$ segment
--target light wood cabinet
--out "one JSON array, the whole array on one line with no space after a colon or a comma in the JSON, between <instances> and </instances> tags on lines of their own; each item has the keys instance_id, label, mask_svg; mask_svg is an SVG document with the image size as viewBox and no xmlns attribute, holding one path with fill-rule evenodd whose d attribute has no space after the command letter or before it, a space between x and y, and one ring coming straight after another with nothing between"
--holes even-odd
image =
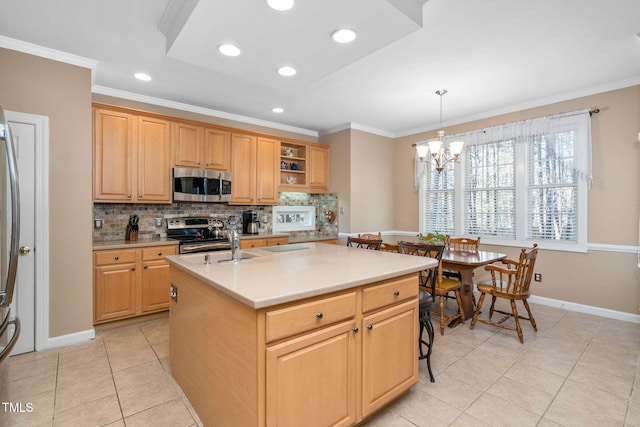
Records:
<instances>
[{"instance_id":1,"label":"light wood cabinet","mask_svg":"<svg viewBox=\"0 0 640 427\"><path fill-rule=\"evenodd\" d=\"M315 193L326 193L328 190L328 175L329 153L329 147L320 145L310 145L308 149L309 155L308 165L309 169L309 184L310 192Z\"/></svg>"},{"instance_id":2,"label":"light wood cabinet","mask_svg":"<svg viewBox=\"0 0 640 427\"><path fill-rule=\"evenodd\" d=\"M313 425L354 425L408 390L418 379L418 275L411 274L317 297L256 310L180 269L171 269L171 280L178 290L178 300L171 302L170 330L172 334L170 353L173 374L204 423L214 425L240 424L257 426L304 425L313 420Z\"/></svg>"},{"instance_id":3,"label":"light wood cabinet","mask_svg":"<svg viewBox=\"0 0 640 427\"><path fill-rule=\"evenodd\" d=\"M94 251L94 324L136 316L168 309L169 303L170 269L169 264L164 260L165 256L177 254L177 248L174 244L136 249L122 249Z\"/></svg>"},{"instance_id":4,"label":"light wood cabinet","mask_svg":"<svg viewBox=\"0 0 640 427\"><path fill-rule=\"evenodd\" d=\"M284 191L319 193L324 193L328 191L328 173L329 147L325 145L310 143L281 142L279 190Z\"/></svg>"},{"instance_id":5,"label":"light wood cabinet","mask_svg":"<svg viewBox=\"0 0 640 427\"><path fill-rule=\"evenodd\" d=\"M284 245L289 244L288 237L273 237L269 238L262 238L240 239L240 249L256 248L270 246Z\"/></svg>"},{"instance_id":6,"label":"light wood cabinet","mask_svg":"<svg viewBox=\"0 0 640 427\"><path fill-rule=\"evenodd\" d=\"M232 197L231 204L257 205L273 205L278 203L277 182L279 175L278 163L279 159L278 155L280 142L276 140L244 134L231 134L231 160L232 186Z\"/></svg>"},{"instance_id":7,"label":"light wood cabinet","mask_svg":"<svg viewBox=\"0 0 640 427\"><path fill-rule=\"evenodd\" d=\"M170 155L171 141L170 122L166 120L132 114L123 111L100 108L94 108L94 157L93 196L95 201L106 202L151 203L171 203L171 184Z\"/></svg>"},{"instance_id":8,"label":"light wood cabinet","mask_svg":"<svg viewBox=\"0 0 640 427\"><path fill-rule=\"evenodd\" d=\"M179 122L174 122L173 127L174 153L174 166L181 167L199 168L225 171L230 170L231 133L228 131L206 126L202 126Z\"/></svg>"}]
</instances>

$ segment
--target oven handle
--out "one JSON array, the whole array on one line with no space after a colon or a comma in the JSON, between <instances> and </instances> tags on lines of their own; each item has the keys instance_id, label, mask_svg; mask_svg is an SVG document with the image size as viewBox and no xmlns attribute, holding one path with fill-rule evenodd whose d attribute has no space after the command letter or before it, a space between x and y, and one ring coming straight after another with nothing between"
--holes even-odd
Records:
<instances>
[{"instance_id":1,"label":"oven handle","mask_svg":"<svg viewBox=\"0 0 640 427\"><path fill-rule=\"evenodd\" d=\"M208 244L185 244L180 246L180 253L183 254L210 251L219 251L230 250L231 248L230 243L212 243Z\"/></svg>"}]
</instances>

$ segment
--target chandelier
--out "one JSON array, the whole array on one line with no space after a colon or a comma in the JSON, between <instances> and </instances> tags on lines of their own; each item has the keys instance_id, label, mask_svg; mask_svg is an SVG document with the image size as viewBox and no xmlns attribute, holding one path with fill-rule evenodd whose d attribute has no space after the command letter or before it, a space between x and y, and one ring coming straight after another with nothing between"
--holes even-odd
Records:
<instances>
[{"instance_id":1,"label":"chandelier","mask_svg":"<svg viewBox=\"0 0 640 427\"><path fill-rule=\"evenodd\" d=\"M427 157L430 151L436 170L440 173L449 162L456 161L462 151L465 142L460 141L450 142L449 145L449 157L445 152L445 146L442 140L445 132L442 129L442 96L448 92L445 89L434 92L440 96L440 130L437 130L438 140L428 142L427 144L416 145L417 153L420 161L427 161Z\"/></svg>"}]
</instances>

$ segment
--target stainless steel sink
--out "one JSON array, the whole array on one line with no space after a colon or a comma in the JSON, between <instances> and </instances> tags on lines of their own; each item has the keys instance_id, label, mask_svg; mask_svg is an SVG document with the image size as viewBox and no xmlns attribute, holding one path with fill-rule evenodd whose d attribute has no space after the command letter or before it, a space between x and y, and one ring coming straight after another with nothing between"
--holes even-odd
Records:
<instances>
[{"instance_id":1,"label":"stainless steel sink","mask_svg":"<svg viewBox=\"0 0 640 427\"><path fill-rule=\"evenodd\" d=\"M284 245L264 247L263 247L259 249L263 250L276 253L279 252L284 252L300 250L308 249L309 247L305 245L299 244L287 244L289 245Z\"/></svg>"},{"instance_id":2,"label":"stainless steel sink","mask_svg":"<svg viewBox=\"0 0 640 427\"><path fill-rule=\"evenodd\" d=\"M218 260L218 263L226 264L229 263L236 263L250 260L256 257L256 255L248 254L241 254L239 258L240 259L234 260L236 259L228 259Z\"/></svg>"}]
</instances>

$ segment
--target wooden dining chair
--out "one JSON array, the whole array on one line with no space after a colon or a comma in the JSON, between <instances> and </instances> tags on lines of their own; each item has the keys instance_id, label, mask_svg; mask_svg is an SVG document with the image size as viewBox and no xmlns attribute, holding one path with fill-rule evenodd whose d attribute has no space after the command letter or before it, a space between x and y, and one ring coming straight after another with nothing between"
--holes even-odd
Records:
<instances>
[{"instance_id":1,"label":"wooden dining chair","mask_svg":"<svg viewBox=\"0 0 640 427\"><path fill-rule=\"evenodd\" d=\"M506 267L493 264L485 266L485 270L491 272L491 282L478 284L477 287L481 294L469 328L473 329L477 321L517 332L520 342L524 343L522 330L519 320L529 320L535 332L537 327L529 305L527 301L530 295L530 286L538 250L535 243L528 253L526 248L522 248L518 261L506 259L501 261ZM486 295L491 295L492 301L487 320L478 318ZM495 308L497 298L508 299L511 306L511 312L502 311ZM522 302L528 314L528 318L518 314L516 303L517 299ZM505 314L503 318L495 322L491 320L494 312ZM515 322L515 327L503 324L508 318L513 318Z\"/></svg>"},{"instance_id":2,"label":"wooden dining chair","mask_svg":"<svg viewBox=\"0 0 640 427\"><path fill-rule=\"evenodd\" d=\"M445 250L456 250L468 252L476 252L479 250L480 242L481 237L479 236L475 239L464 237L451 237L450 235L446 235L445 240ZM461 276L460 272L451 270L443 270L443 274L445 277L454 278L461 280Z\"/></svg>"},{"instance_id":3,"label":"wooden dining chair","mask_svg":"<svg viewBox=\"0 0 640 427\"><path fill-rule=\"evenodd\" d=\"M370 239L355 237L348 237L347 242L347 246L375 250L379 250L382 243L382 239Z\"/></svg>"},{"instance_id":4,"label":"wooden dining chair","mask_svg":"<svg viewBox=\"0 0 640 427\"><path fill-rule=\"evenodd\" d=\"M379 231L377 234L369 233L358 234L357 237L358 238L365 239L378 240L382 240L381 234Z\"/></svg>"},{"instance_id":5,"label":"wooden dining chair","mask_svg":"<svg viewBox=\"0 0 640 427\"><path fill-rule=\"evenodd\" d=\"M399 252L399 245L395 244L387 243L383 242L381 245L379 250L381 251L390 252Z\"/></svg>"},{"instance_id":6,"label":"wooden dining chair","mask_svg":"<svg viewBox=\"0 0 640 427\"><path fill-rule=\"evenodd\" d=\"M443 278L442 271L442 254L444 251L444 245L425 244L401 241L399 245L401 253L434 258L439 261L437 267L420 272L420 286L428 290L431 294L434 301L436 296L439 297L439 308L440 330L442 336L444 333L445 324L458 319L464 324L465 318L460 294L461 282L453 279ZM453 315L446 316L444 307L446 296L449 292L454 292L458 306L457 313Z\"/></svg>"}]
</instances>

